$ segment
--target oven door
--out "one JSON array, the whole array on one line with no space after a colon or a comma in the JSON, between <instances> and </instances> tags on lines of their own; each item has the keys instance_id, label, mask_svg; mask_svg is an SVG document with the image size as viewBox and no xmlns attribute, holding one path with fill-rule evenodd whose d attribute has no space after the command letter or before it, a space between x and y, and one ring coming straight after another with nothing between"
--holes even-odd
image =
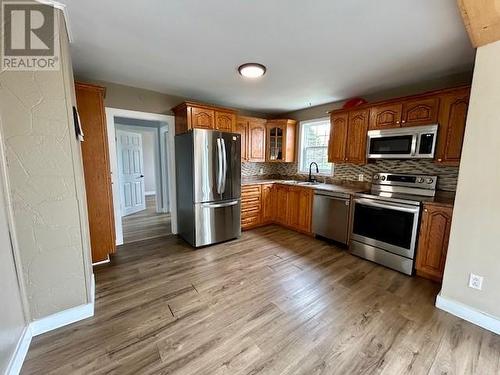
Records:
<instances>
[{"instance_id":1,"label":"oven door","mask_svg":"<svg viewBox=\"0 0 500 375\"><path fill-rule=\"evenodd\" d=\"M413 259L415 254L420 207L371 199L361 198L356 198L354 201L352 231L352 240L358 241L365 244L377 247L408 258Z\"/></svg>"}]
</instances>

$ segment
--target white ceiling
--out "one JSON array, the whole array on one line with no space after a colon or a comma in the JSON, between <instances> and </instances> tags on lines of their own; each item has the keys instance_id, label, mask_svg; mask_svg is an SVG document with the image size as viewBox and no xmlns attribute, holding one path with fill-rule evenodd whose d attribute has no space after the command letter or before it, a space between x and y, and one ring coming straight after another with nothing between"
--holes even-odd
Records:
<instances>
[{"instance_id":1,"label":"white ceiling","mask_svg":"<svg viewBox=\"0 0 500 375\"><path fill-rule=\"evenodd\" d=\"M403 85L469 70L473 63L474 53L463 26L455 0L172 0L83 0L62 0L67 5L70 25L73 36L72 54L76 73L82 77L119 83L208 102L271 113L292 110L371 93ZM239 76L236 69L244 62L258 62L267 65L267 74L259 81L248 81Z\"/></svg>"}]
</instances>

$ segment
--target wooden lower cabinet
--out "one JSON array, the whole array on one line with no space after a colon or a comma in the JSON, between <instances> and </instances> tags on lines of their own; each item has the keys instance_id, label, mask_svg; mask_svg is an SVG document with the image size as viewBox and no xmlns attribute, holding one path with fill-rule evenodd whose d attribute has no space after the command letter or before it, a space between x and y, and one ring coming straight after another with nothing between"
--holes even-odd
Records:
<instances>
[{"instance_id":1,"label":"wooden lower cabinet","mask_svg":"<svg viewBox=\"0 0 500 375\"><path fill-rule=\"evenodd\" d=\"M276 210L276 188L274 184L266 184L261 186L262 192L262 222L266 224L273 222L275 216Z\"/></svg>"},{"instance_id":2,"label":"wooden lower cabinet","mask_svg":"<svg viewBox=\"0 0 500 375\"><path fill-rule=\"evenodd\" d=\"M255 184L257 185L248 185L242 187L241 196L241 224L243 230L248 229L256 227L262 224L262 206L261 185Z\"/></svg>"},{"instance_id":3,"label":"wooden lower cabinet","mask_svg":"<svg viewBox=\"0 0 500 375\"><path fill-rule=\"evenodd\" d=\"M275 223L303 233L311 233L312 208L313 190L309 188L282 185L280 184L265 184L261 185L247 185L242 188L242 230L249 229L262 225ZM257 195L259 190L260 196Z\"/></svg>"},{"instance_id":4,"label":"wooden lower cabinet","mask_svg":"<svg viewBox=\"0 0 500 375\"><path fill-rule=\"evenodd\" d=\"M288 217L287 212L288 208L289 190L288 186L281 185L277 184L276 187L276 213L274 221L282 225L287 225L287 219Z\"/></svg>"},{"instance_id":5,"label":"wooden lower cabinet","mask_svg":"<svg viewBox=\"0 0 500 375\"><path fill-rule=\"evenodd\" d=\"M425 204L422 215L419 240L416 263L416 269L417 275L439 282L441 281L443 276L447 252L451 226L453 208L449 206L442 206L430 204Z\"/></svg>"},{"instance_id":6,"label":"wooden lower cabinet","mask_svg":"<svg viewBox=\"0 0 500 375\"><path fill-rule=\"evenodd\" d=\"M313 192L312 189L295 187L290 187L288 193L287 226L298 231L309 233L311 232L312 206L312 196Z\"/></svg>"}]
</instances>

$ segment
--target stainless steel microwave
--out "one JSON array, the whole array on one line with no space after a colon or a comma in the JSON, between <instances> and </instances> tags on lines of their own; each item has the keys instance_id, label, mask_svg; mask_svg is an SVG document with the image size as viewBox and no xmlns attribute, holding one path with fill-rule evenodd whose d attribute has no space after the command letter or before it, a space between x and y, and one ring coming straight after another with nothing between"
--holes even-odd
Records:
<instances>
[{"instance_id":1,"label":"stainless steel microwave","mask_svg":"<svg viewBox=\"0 0 500 375\"><path fill-rule=\"evenodd\" d=\"M367 150L367 157L373 159L393 159L434 158L436 143L437 139L438 125L431 125L429 126L419 126L393 129L375 130L368 131Z\"/></svg>"}]
</instances>

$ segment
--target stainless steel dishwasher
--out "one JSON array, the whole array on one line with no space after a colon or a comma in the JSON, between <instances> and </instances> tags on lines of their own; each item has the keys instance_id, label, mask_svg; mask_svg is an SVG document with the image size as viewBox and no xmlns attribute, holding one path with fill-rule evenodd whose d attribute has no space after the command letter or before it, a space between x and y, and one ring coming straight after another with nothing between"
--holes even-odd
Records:
<instances>
[{"instance_id":1,"label":"stainless steel dishwasher","mask_svg":"<svg viewBox=\"0 0 500 375\"><path fill-rule=\"evenodd\" d=\"M319 190L314 191L313 209L312 232L316 235L342 243L347 245L348 241L349 218L350 210L350 195L346 193L334 192Z\"/></svg>"}]
</instances>

